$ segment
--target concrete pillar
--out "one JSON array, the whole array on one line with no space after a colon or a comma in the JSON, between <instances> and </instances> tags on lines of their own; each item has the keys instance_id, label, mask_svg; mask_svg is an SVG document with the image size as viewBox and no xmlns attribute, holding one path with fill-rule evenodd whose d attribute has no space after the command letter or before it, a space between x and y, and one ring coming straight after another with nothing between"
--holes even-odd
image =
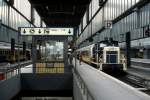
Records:
<instances>
[{"instance_id":1,"label":"concrete pillar","mask_svg":"<svg viewBox=\"0 0 150 100\"><path fill-rule=\"evenodd\" d=\"M32 50L31 51L32 55L31 53L32 57L33 69L33 73L36 73L36 60L37 56L35 55L37 55L36 50L36 40L34 36L32 38Z\"/></svg>"},{"instance_id":2,"label":"concrete pillar","mask_svg":"<svg viewBox=\"0 0 150 100\"><path fill-rule=\"evenodd\" d=\"M144 59L150 59L150 49L145 49L144 52Z\"/></svg>"},{"instance_id":3,"label":"concrete pillar","mask_svg":"<svg viewBox=\"0 0 150 100\"><path fill-rule=\"evenodd\" d=\"M11 62L16 62L14 61L18 59L15 58L15 39L12 38L11 41Z\"/></svg>"},{"instance_id":4,"label":"concrete pillar","mask_svg":"<svg viewBox=\"0 0 150 100\"><path fill-rule=\"evenodd\" d=\"M34 8L32 4L31 5L31 23L33 24L35 20L34 15Z\"/></svg>"},{"instance_id":5,"label":"concrete pillar","mask_svg":"<svg viewBox=\"0 0 150 100\"><path fill-rule=\"evenodd\" d=\"M126 35L126 53L127 63L127 67L130 67L131 63L131 54L130 56L131 49L131 45L130 32L127 32Z\"/></svg>"},{"instance_id":6,"label":"concrete pillar","mask_svg":"<svg viewBox=\"0 0 150 100\"><path fill-rule=\"evenodd\" d=\"M65 64L64 69L66 73L68 70L67 66L68 68L68 38L66 37L64 41L64 66Z\"/></svg>"},{"instance_id":7,"label":"concrete pillar","mask_svg":"<svg viewBox=\"0 0 150 100\"><path fill-rule=\"evenodd\" d=\"M26 42L23 42L23 54L25 57L26 53Z\"/></svg>"}]
</instances>

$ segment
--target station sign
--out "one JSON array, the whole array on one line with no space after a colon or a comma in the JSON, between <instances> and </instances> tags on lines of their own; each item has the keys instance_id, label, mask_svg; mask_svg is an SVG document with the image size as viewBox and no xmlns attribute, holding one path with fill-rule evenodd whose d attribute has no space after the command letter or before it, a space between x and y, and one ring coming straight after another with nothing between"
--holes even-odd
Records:
<instances>
[{"instance_id":1,"label":"station sign","mask_svg":"<svg viewBox=\"0 0 150 100\"><path fill-rule=\"evenodd\" d=\"M27 27L23 28L22 26L20 29L20 34L23 35L54 35L58 36L56 35L64 36L62 35L68 36L72 36L73 34L73 28L34 28L30 27L32 28Z\"/></svg>"}]
</instances>

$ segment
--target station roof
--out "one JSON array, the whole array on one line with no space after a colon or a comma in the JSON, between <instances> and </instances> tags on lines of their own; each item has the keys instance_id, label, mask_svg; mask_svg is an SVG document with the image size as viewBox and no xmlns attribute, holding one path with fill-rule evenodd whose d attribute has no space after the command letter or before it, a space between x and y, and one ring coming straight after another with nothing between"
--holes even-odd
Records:
<instances>
[{"instance_id":1,"label":"station roof","mask_svg":"<svg viewBox=\"0 0 150 100\"><path fill-rule=\"evenodd\" d=\"M82 18L85 12L87 7L91 0L29 0L30 2L37 11L41 17L45 22L48 26L66 27L73 27L77 26L81 22L81 18Z\"/></svg>"}]
</instances>

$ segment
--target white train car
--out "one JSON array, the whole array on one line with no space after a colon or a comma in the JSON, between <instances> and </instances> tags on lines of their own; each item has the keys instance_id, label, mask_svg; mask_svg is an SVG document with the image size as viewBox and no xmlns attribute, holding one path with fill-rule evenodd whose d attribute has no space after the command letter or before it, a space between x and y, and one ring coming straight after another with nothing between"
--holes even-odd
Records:
<instances>
[{"instance_id":1,"label":"white train car","mask_svg":"<svg viewBox=\"0 0 150 100\"><path fill-rule=\"evenodd\" d=\"M114 70L118 69L121 70L125 70L123 71L127 70L126 64L126 60L124 54L121 53L120 47L117 46L112 44L110 45L109 45L105 42L99 42L101 43L94 44L78 49L77 52L80 53L81 56L83 61L87 63L96 65L96 67L100 70Z\"/></svg>"},{"instance_id":2,"label":"white train car","mask_svg":"<svg viewBox=\"0 0 150 100\"><path fill-rule=\"evenodd\" d=\"M93 44L88 46L87 46L77 50L78 54L80 54L82 58L81 59L86 62L90 64L91 63L93 62L93 52L94 54L93 49L95 45Z\"/></svg>"}]
</instances>

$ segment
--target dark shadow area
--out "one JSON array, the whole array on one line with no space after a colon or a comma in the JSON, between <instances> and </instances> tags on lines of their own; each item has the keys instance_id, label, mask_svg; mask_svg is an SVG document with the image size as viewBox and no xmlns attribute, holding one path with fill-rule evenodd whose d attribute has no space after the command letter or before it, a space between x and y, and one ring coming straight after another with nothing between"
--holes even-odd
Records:
<instances>
[{"instance_id":1,"label":"dark shadow area","mask_svg":"<svg viewBox=\"0 0 150 100\"><path fill-rule=\"evenodd\" d=\"M18 94L13 98L11 99L14 100L21 100L23 96L24 97L73 97L73 91L68 91L64 90L58 91L42 91L38 90L40 91L22 91L18 93L20 94Z\"/></svg>"}]
</instances>

